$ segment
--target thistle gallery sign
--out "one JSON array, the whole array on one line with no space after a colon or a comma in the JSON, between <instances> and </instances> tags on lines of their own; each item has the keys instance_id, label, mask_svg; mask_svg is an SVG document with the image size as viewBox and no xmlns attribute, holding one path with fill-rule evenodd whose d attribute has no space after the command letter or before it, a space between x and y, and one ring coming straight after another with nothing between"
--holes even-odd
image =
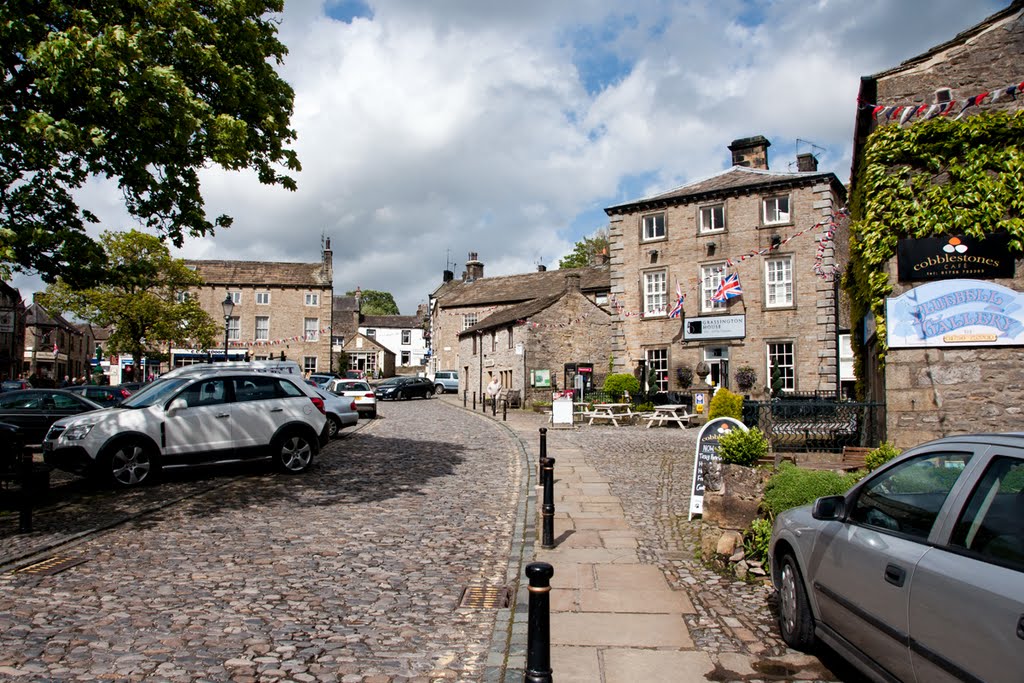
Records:
<instances>
[{"instance_id":1,"label":"thistle gallery sign","mask_svg":"<svg viewBox=\"0 0 1024 683\"><path fill-rule=\"evenodd\" d=\"M900 239L897 245L898 276L900 281L952 279L959 278L990 279L1014 277L1015 256L1009 250L1009 235L996 233L981 239L963 236L945 236L914 239L910 238Z\"/></svg>"},{"instance_id":2,"label":"thistle gallery sign","mask_svg":"<svg viewBox=\"0 0 1024 683\"><path fill-rule=\"evenodd\" d=\"M888 344L890 348L969 346L1024 346L1024 295L991 282L964 279L927 283L886 301L886 321Z\"/></svg>"}]
</instances>

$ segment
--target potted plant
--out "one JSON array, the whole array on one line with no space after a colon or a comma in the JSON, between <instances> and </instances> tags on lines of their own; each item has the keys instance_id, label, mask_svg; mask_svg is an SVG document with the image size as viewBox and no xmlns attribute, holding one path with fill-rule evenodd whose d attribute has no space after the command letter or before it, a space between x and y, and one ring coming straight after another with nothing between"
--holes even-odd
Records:
<instances>
[{"instance_id":1,"label":"potted plant","mask_svg":"<svg viewBox=\"0 0 1024 683\"><path fill-rule=\"evenodd\" d=\"M736 372L735 379L738 387L742 390L746 391L753 387L757 381L757 375L755 369L749 366L742 366Z\"/></svg>"}]
</instances>

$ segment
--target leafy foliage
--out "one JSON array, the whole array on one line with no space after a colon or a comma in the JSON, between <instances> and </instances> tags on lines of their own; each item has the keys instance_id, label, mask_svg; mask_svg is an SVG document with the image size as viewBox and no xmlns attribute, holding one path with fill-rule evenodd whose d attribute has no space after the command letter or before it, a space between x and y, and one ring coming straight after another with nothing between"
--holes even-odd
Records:
<instances>
[{"instance_id":1,"label":"leafy foliage","mask_svg":"<svg viewBox=\"0 0 1024 683\"><path fill-rule=\"evenodd\" d=\"M197 3L189 0L78 2L63 0L14 0L0 4L0 54L4 68L0 95L0 262L4 270L37 271L48 284L59 277L72 286L89 286L105 275L101 245L85 234L85 225L99 219L78 205L74 194L92 176L116 178L129 214L179 247L186 235L203 235L231 224L231 217L206 218L198 173L211 162L229 170L254 169L260 182L295 189L295 180L277 171L280 165L293 172L300 169L295 152L285 147L296 135L289 127L295 94L274 70L288 50L277 38L277 22L272 14L282 12L284 0L259 0Z\"/></svg>"},{"instance_id":2,"label":"leafy foliage","mask_svg":"<svg viewBox=\"0 0 1024 683\"><path fill-rule=\"evenodd\" d=\"M194 345L199 348L211 347L217 334L224 330L191 298L178 303L176 295L202 284L202 279L181 260L172 258L167 247L157 237L133 230L126 232L104 232L100 239L108 258L105 264L108 283L85 289L73 288L61 278L49 285L39 298L41 304L51 312L70 312L82 320L103 327L114 327L104 347L111 354L132 354L134 367L139 367L140 358L150 346L166 348L167 342Z\"/></svg>"},{"instance_id":3,"label":"leafy foliage","mask_svg":"<svg viewBox=\"0 0 1024 683\"><path fill-rule=\"evenodd\" d=\"M772 398L778 398L782 393L784 386L784 381L777 360L772 359L771 368L771 380L770 393Z\"/></svg>"},{"instance_id":4,"label":"leafy foliage","mask_svg":"<svg viewBox=\"0 0 1024 683\"><path fill-rule=\"evenodd\" d=\"M627 392L631 395L637 394L640 388L640 384L636 377L627 373L614 373L606 376L603 386L603 391L617 400Z\"/></svg>"},{"instance_id":5,"label":"leafy foliage","mask_svg":"<svg viewBox=\"0 0 1024 683\"><path fill-rule=\"evenodd\" d=\"M877 448L868 453L865 457L865 463L869 471L873 471L901 453L900 449L897 449L891 442L884 442Z\"/></svg>"},{"instance_id":6,"label":"leafy foliage","mask_svg":"<svg viewBox=\"0 0 1024 683\"><path fill-rule=\"evenodd\" d=\"M769 560L768 553L773 523L770 519L758 518L752 521L749 529L745 534L744 551L745 549L745 559L749 560L760 561L766 564Z\"/></svg>"},{"instance_id":7,"label":"leafy foliage","mask_svg":"<svg viewBox=\"0 0 1024 683\"><path fill-rule=\"evenodd\" d=\"M757 374L753 367L749 366L743 366L736 371L735 378L738 387L745 390L749 389L755 385L757 381Z\"/></svg>"},{"instance_id":8,"label":"leafy foliage","mask_svg":"<svg viewBox=\"0 0 1024 683\"><path fill-rule=\"evenodd\" d=\"M687 389L691 387L694 379L694 372L689 366L681 366L676 369L676 377L678 386L683 389Z\"/></svg>"},{"instance_id":9,"label":"leafy foliage","mask_svg":"<svg viewBox=\"0 0 1024 683\"><path fill-rule=\"evenodd\" d=\"M742 420L742 409L743 399L742 395L736 394L724 388L719 388L715 393L710 403L708 417L709 420L721 417L730 417L738 420Z\"/></svg>"},{"instance_id":10,"label":"leafy foliage","mask_svg":"<svg viewBox=\"0 0 1024 683\"><path fill-rule=\"evenodd\" d=\"M851 261L843 283L850 294L852 319L859 322L867 314L874 315L880 348L880 361L884 363L886 344L884 305L893 288L886 269L901 237L921 238L930 236L960 234L978 238L997 231L1007 231L1012 251L1021 252L1024 244L1024 117L1000 112L985 112L959 120L937 118L905 128L898 126L881 126L869 136L857 171L858 183L851 200Z\"/></svg>"},{"instance_id":11,"label":"leafy foliage","mask_svg":"<svg viewBox=\"0 0 1024 683\"><path fill-rule=\"evenodd\" d=\"M811 470L799 468L791 463L784 461L777 472L766 482L764 499L762 506L771 518L788 509L811 503L818 497L843 494L861 478L861 474L854 472L841 474L830 470Z\"/></svg>"},{"instance_id":12,"label":"leafy foliage","mask_svg":"<svg viewBox=\"0 0 1024 683\"><path fill-rule=\"evenodd\" d=\"M748 430L735 429L720 438L718 451L723 463L739 465L747 467L753 467L759 459L767 454L769 446L767 438L756 426Z\"/></svg>"},{"instance_id":13,"label":"leafy foliage","mask_svg":"<svg viewBox=\"0 0 1024 683\"><path fill-rule=\"evenodd\" d=\"M602 253L607 254L609 245L607 228L601 228L592 237L586 237L575 244L574 251L559 261L559 269L565 269L580 268L590 266L595 256Z\"/></svg>"},{"instance_id":14,"label":"leafy foliage","mask_svg":"<svg viewBox=\"0 0 1024 683\"><path fill-rule=\"evenodd\" d=\"M399 309L391 293L374 290L361 290L360 311L363 315L399 315ZM352 291L346 292L346 296L354 296L356 292Z\"/></svg>"}]
</instances>

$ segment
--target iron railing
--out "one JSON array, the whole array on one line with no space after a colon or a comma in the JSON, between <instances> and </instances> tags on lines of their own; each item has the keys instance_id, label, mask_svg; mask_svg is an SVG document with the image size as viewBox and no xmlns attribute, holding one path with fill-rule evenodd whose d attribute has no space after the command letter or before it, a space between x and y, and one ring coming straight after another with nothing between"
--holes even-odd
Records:
<instances>
[{"instance_id":1,"label":"iron railing","mask_svg":"<svg viewBox=\"0 0 1024 683\"><path fill-rule=\"evenodd\" d=\"M767 437L774 452L841 452L844 446L878 447L885 439L885 405L881 403L792 398L785 398L766 402L743 401L743 421L749 427L758 427Z\"/></svg>"}]
</instances>

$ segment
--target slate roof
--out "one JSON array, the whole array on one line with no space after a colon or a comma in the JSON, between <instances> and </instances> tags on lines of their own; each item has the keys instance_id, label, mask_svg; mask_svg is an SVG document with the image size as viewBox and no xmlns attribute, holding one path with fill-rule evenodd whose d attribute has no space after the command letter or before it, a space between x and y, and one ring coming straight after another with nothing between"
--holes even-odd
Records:
<instances>
[{"instance_id":1,"label":"slate roof","mask_svg":"<svg viewBox=\"0 0 1024 683\"><path fill-rule=\"evenodd\" d=\"M802 186L823 182L831 183L841 196L845 196L845 189L834 173L817 171L799 172L783 172L737 166L732 167L711 177L694 181L664 193L619 204L605 209L608 215L622 214L683 203L688 203L754 191L761 191Z\"/></svg>"},{"instance_id":2,"label":"slate roof","mask_svg":"<svg viewBox=\"0 0 1024 683\"><path fill-rule=\"evenodd\" d=\"M364 327L381 328L400 328L405 329L422 327L423 320L414 316L390 315L369 315L367 316L362 316L360 326Z\"/></svg>"},{"instance_id":3,"label":"slate roof","mask_svg":"<svg viewBox=\"0 0 1024 683\"><path fill-rule=\"evenodd\" d=\"M248 261L202 260L186 260L185 264L199 274L207 285L232 285L237 286L242 283L254 285L302 287L320 288L333 285L324 275L322 262L308 263Z\"/></svg>"},{"instance_id":4,"label":"slate roof","mask_svg":"<svg viewBox=\"0 0 1024 683\"><path fill-rule=\"evenodd\" d=\"M436 291L435 296L442 308L495 304L512 304L561 295L565 290L567 273L579 274L581 292L610 290L610 271L608 265L566 270L552 270L507 276L487 277L467 282L454 280L443 285Z\"/></svg>"},{"instance_id":5,"label":"slate roof","mask_svg":"<svg viewBox=\"0 0 1024 683\"><path fill-rule=\"evenodd\" d=\"M537 314L549 307L562 298L566 292L564 292L525 302L494 313L475 325L468 328L460 333L459 337L475 332L504 326Z\"/></svg>"}]
</instances>

